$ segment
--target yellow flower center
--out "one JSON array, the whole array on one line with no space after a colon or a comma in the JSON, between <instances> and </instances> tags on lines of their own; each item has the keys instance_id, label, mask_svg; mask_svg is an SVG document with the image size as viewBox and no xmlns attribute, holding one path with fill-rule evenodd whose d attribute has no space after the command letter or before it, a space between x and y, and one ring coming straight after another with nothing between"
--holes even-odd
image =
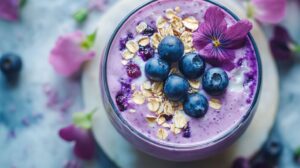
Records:
<instances>
[{"instance_id":1,"label":"yellow flower center","mask_svg":"<svg viewBox=\"0 0 300 168\"><path fill-rule=\"evenodd\" d=\"M217 39L215 39L211 42L213 42L214 47L219 47L221 44L219 40Z\"/></svg>"}]
</instances>

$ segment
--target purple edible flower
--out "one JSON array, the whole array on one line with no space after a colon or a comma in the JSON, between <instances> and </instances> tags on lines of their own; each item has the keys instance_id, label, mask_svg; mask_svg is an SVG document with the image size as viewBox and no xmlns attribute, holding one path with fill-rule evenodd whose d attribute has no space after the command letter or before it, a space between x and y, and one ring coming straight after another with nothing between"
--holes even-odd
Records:
<instances>
[{"instance_id":1,"label":"purple edible flower","mask_svg":"<svg viewBox=\"0 0 300 168\"><path fill-rule=\"evenodd\" d=\"M75 142L74 151L75 155L82 159L89 160L93 158L95 153L95 142L92 135L91 130L88 130L81 128L78 127L73 124L59 130L59 136L66 141L70 142L73 141Z\"/></svg>"},{"instance_id":2,"label":"purple edible flower","mask_svg":"<svg viewBox=\"0 0 300 168\"><path fill-rule=\"evenodd\" d=\"M10 21L14 21L19 19L19 7L20 7L19 5L20 1L18 0L0 0L0 19L2 19Z\"/></svg>"},{"instance_id":3,"label":"purple edible flower","mask_svg":"<svg viewBox=\"0 0 300 168\"><path fill-rule=\"evenodd\" d=\"M247 20L243 20L239 21L235 24L227 28L227 24L225 20L225 14L222 10L217 7L211 7L207 9L204 17L204 21L196 32L194 32L193 37L194 41L193 42L195 47L198 51L202 52L202 54L208 61L213 62L219 62L226 61L234 59L235 53L234 49L239 49L245 45L247 35L252 28L252 24Z\"/></svg>"},{"instance_id":4,"label":"purple edible flower","mask_svg":"<svg viewBox=\"0 0 300 168\"><path fill-rule=\"evenodd\" d=\"M294 52L297 53L300 47L296 45L294 41L289 34L287 30L283 27L279 26L275 26L273 34L273 36L270 41L270 45L272 53L275 59L282 60L291 60L293 56Z\"/></svg>"}]
</instances>

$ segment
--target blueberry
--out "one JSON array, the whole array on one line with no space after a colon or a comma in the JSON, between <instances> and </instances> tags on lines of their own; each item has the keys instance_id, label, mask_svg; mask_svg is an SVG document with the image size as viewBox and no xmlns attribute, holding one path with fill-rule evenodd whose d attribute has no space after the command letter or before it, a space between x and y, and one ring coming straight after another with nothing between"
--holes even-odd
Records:
<instances>
[{"instance_id":1,"label":"blueberry","mask_svg":"<svg viewBox=\"0 0 300 168\"><path fill-rule=\"evenodd\" d=\"M158 53L160 56L160 58L165 60L170 63L178 61L183 55L184 53L184 46L181 40L178 38L174 36L167 36L161 41L158 47Z\"/></svg>"},{"instance_id":2,"label":"blueberry","mask_svg":"<svg viewBox=\"0 0 300 168\"><path fill-rule=\"evenodd\" d=\"M184 76L189 79L194 79L198 78L204 73L206 65L204 61L199 54L195 53L187 53L181 58L178 65L179 65L179 69Z\"/></svg>"},{"instance_id":3,"label":"blueberry","mask_svg":"<svg viewBox=\"0 0 300 168\"><path fill-rule=\"evenodd\" d=\"M188 92L189 86L189 84L187 80L177 75L170 75L166 81L164 87L164 93L169 100L174 101L179 101L184 100Z\"/></svg>"},{"instance_id":4,"label":"blueberry","mask_svg":"<svg viewBox=\"0 0 300 168\"><path fill-rule=\"evenodd\" d=\"M170 71L170 67L168 63L165 61L161 59L155 58L151 58L151 59L147 61L145 67L145 71L147 78L148 78L153 81L161 82L165 80L167 78Z\"/></svg>"},{"instance_id":5,"label":"blueberry","mask_svg":"<svg viewBox=\"0 0 300 168\"><path fill-rule=\"evenodd\" d=\"M126 67L127 75L132 78L134 78L134 79L139 77L141 76L141 72L140 67L136 64L131 62L127 64Z\"/></svg>"},{"instance_id":6,"label":"blueberry","mask_svg":"<svg viewBox=\"0 0 300 168\"><path fill-rule=\"evenodd\" d=\"M196 118L200 118L204 116L207 112L208 108L208 102L206 98L206 97L199 93L194 93L189 95L184 103L183 107L186 114L192 117Z\"/></svg>"},{"instance_id":7,"label":"blueberry","mask_svg":"<svg viewBox=\"0 0 300 168\"><path fill-rule=\"evenodd\" d=\"M208 94L215 96L220 95L225 92L226 88L227 88L229 83L229 79L227 73L223 70L219 68L211 68L205 72L202 80L203 88Z\"/></svg>"},{"instance_id":8,"label":"blueberry","mask_svg":"<svg viewBox=\"0 0 300 168\"><path fill-rule=\"evenodd\" d=\"M9 53L2 55L2 57L0 59L0 69L6 77L10 77L15 76L21 71L22 67L22 62L21 58L17 55L13 53Z\"/></svg>"},{"instance_id":9,"label":"blueberry","mask_svg":"<svg viewBox=\"0 0 300 168\"><path fill-rule=\"evenodd\" d=\"M146 61L153 57L155 53L155 50L149 45L145 46L140 46L139 48L138 55L145 61Z\"/></svg>"},{"instance_id":10,"label":"blueberry","mask_svg":"<svg viewBox=\"0 0 300 168\"><path fill-rule=\"evenodd\" d=\"M273 164L278 162L278 161L283 149L282 143L280 141L279 137L276 135L272 135L269 140L265 143L262 150L263 150L264 157L270 162Z\"/></svg>"},{"instance_id":11,"label":"blueberry","mask_svg":"<svg viewBox=\"0 0 300 168\"><path fill-rule=\"evenodd\" d=\"M240 157L236 159L235 159L232 166L230 167L233 168L250 168L251 166L249 160L245 158L241 157Z\"/></svg>"}]
</instances>

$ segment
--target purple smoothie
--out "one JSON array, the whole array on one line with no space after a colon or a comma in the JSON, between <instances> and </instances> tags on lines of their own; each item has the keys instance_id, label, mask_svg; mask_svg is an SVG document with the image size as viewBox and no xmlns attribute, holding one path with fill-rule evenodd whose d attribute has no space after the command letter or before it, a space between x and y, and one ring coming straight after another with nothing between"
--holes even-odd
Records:
<instances>
[{"instance_id":1,"label":"purple smoothie","mask_svg":"<svg viewBox=\"0 0 300 168\"><path fill-rule=\"evenodd\" d=\"M156 23L159 17L168 17L168 14L172 14L169 9L173 10L179 18L193 17L201 24L203 20L204 13L209 7L217 5L201 0L165 0L161 1L154 1L136 11L123 23L114 36L109 47L104 63L105 73L102 78L108 90L104 91L107 95L106 100L112 104L105 103L112 121L117 128L119 132L133 144L143 151L162 158L174 160L190 160L205 157L217 152L231 143L245 130L252 117L259 89L260 81L259 59L253 42L249 36L244 47L235 50L235 57L230 64L219 65L225 70L229 77L229 84L225 93L220 96L211 96L204 91L201 85L201 79L195 81L191 83L192 90L196 90L204 95L209 102L209 108L206 115L202 118L193 118L185 114L178 103L172 103L174 113L170 115L158 114L161 106L165 106L167 99L160 100L158 110L154 111L157 105L157 103L154 104L155 107L149 108L150 99L156 96L145 95L143 91L149 89L152 94L154 82L150 81L145 75L144 68L146 61L149 57L157 57L152 53L157 51L154 40L152 39L153 33L158 32L160 24ZM226 10L222 9L226 15L225 19L229 27L238 21L231 15ZM140 47L144 45L148 47L147 51L135 48L137 46L128 44L128 41L132 41ZM196 51L193 47L185 47L185 53ZM186 25L190 28L197 28L193 20ZM135 65L128 75L128 68L130 64ZM179 121L183 115L185 121L179 122L174 120L178 119L180 113ZM207 69L213 66L208 63ZM147 30L142 27L147 25ZM184 127L179 125L184 123ZM196 30L188 30L192 32ZM148 36L150 41L147 41Z\"/></svg>"}]
</instances>

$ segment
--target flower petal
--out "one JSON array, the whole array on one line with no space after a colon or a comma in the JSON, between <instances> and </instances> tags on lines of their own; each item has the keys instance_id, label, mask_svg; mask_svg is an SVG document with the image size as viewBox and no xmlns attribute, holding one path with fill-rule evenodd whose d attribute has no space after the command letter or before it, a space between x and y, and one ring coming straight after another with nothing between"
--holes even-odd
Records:
<instances>
[{"instance_id":1,"label":"flower petal","mask_svg":"<svg viewBox=\"0 0 300 168\"><path fill-rule=\"evenodd\" d=\"M212 26L214 27L212 28L220 27L218 26L223 25L225 24L226 26L225 17L225 13L219 8L214 6L209 8L208 8L205 14L204 18L205 22Z\"/></svg>"},{"instance_id":2,"label":"flower petal","mask_svg":"<svg viewBox=\"0 0 300 168\"><path fill-rule=\"evenodd\" d=\"M221 61L220 62L228 60L232 60L234 56L234 51L229 49L226 49L219 47L218 48L214 47L212 43L209 43L203 50L203 55L206 59L207 58L217 61Z\"/></svg>"},{"instance_id":3,"label":"flower petal","mask_svg":"<svg viewBox=\"0 0 300 168\"><path fill-rule=\"evenodd\" d=\"M84 37L83 33L82 33L78 31L76 32L59 37L59 38L56 43L50 54L49 61L57 72L62 75L68 77L73 75L80 70L82 63L91 59L95 56L95 52L91 51L88 51L81 48L81 44L85 37Z\"/></svg>"},{"instance_id":4,"label":"flower petal","mask_svg":"<svg viewBox=\"0 0 300 168\"><path fill-rule=\"evenodd\" d=\"M74 153L79 157L82 159L84 159L89 160L93 158L95 153L95 142L93 138L93 136L90 130L86 130L75 126L75 125L72 124L64 128L62 128L59 132L59 136L63 139L68 142L74 141L75 142Z\"/></svg>"},{"instance_id":5,"label":"flower petal","mask_svg":"<svg viewBox=\"0 0 300 168\"><path fill-rule=\"evenodd\" d=\"M279 26L275 26L273 33L273 35L270 41L270 47L273 55L275 59L280 60L291 60L293 55L291 48L288 45L293 43L293 39L290 36L287 30L283 27Z\"/></svg>"},{"instance_id":6,"label":"flower petal","mask_svg":"<svg viewBox=\"0 0 300 168\"><path fill-rule=\"evenodd\" d=\"M13 21L18 20L19 16L19 0L0 0L0 18L5 19L3 20Z\"/></svg>"},{"instance_id":7,"label":"flower petal","mask_svg":"<svg viewBox=\"0 0 300 168\"><path fill-rule=\"evenodd\" d=\"M197 31L193 33L193 37L194 41L193 40L194 45L197 50L200 50L207 46L212 40L212 38L219 38L226 29L227 28L227 24L225 20L225 15L223 11L217 7L211 7L207 9L207 10L204 17L204 23L202 23Z\"/></svg>"},{"instance_id":8,"label":"flower petal","mask_svg":"<svg viewBox=\"0 0 300 168\"><path fill-rule=\"evenodd\" d=\"M223 39L221 43L223 44L225 48L236 49L242 47L245 43L248 32L249 33L252 28L252 23L247 20L241 20L232 26L228 28L226 32L224 34Z\"/></svg>"},{"instance_id":9,"label":"flower petal","mask_svg":"<svg viewBox=\"0 0 300 168\"><path fill-rule=\"evenodd\" d=\"M282 21L285 15L286 5L286 0L251 0L252 3L255 8L255 18L260 21L265 23L269 23L274 24L278 23Z\"/></svg>"}]
</instances>

